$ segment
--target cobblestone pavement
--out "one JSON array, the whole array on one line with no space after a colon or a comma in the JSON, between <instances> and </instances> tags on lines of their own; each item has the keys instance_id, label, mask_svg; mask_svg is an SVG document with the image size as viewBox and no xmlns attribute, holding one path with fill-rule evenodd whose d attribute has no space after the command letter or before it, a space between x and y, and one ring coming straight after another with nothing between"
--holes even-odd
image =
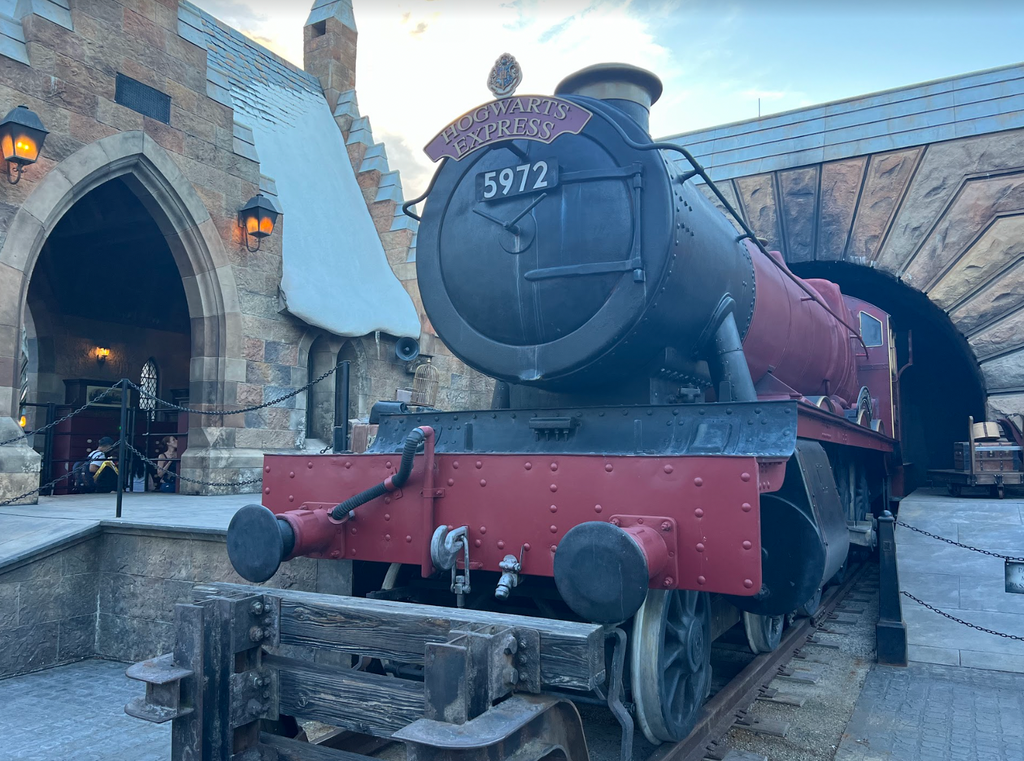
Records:
<instances>
[{"instance_id":1,"label":"cobblestone pavement","mask_svg":"<svg viewBox=\"0 0 1024 761\"><path fill-rule=\"evenodd\" d=\"M925 664L912 664L905 669L876 666L869 674L835 759L839 761L1020 761L1024 758L1024 675L996 673L963 668Z\"/></svg>"},{"instance_id":2,"label":"cobblestone pavement","mask_svg":"<svg viewBox=\"0 0 1024 761\"><path fill-rule=\"evenodd\" d=\"M130 699L144 693L144 685L124 677L125 665L107 661L91 660L0 681L0 761L145 761L166 761L170 753L170 725L156 725L126 716L122 708Z\"/></svg>"}]
</instances>

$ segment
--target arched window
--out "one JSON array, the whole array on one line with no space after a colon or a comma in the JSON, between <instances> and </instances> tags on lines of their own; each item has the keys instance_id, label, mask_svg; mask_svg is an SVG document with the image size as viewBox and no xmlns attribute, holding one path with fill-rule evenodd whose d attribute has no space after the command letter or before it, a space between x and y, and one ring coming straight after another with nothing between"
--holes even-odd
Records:
<instances>
[{"instance_id":1,"label":"arched window","mask_svg":"<svg viewBox=\"0 0 1024 761\"><path fill-rule=\"evenodd\" d=\"M141 372L140 383L140 387L145 393L140 395L139 404L140 409L148 411L152 413L156 407L156 402L155 398L158 393L158 384L159 378L157 366L154 359L150 358L144 365ZM151 393L152 397L146 395Z\"/></svg>"}]
</instances>

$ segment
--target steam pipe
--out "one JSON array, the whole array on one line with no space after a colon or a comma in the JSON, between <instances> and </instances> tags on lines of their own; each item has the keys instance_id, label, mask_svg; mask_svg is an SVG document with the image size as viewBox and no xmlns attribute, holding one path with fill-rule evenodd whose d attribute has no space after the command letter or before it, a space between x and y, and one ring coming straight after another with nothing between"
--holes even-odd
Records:
<instances>
[{"instance_id":1,"label":"steam pipe","mask_svg":"<svg viewBox=\"0 0 1024 761\"><path fill-rule=\"evenodd\" d=\"M433 429L428 426L414 428L409 434L406 439L398 472L380 483L348 499L334 507L331 512L331 516L336 520L343 520L352 510L374 499L401 488L407 481L412 471L414 458L418 447L429 437L433 438Z\"/></svg>"}]
</instances>

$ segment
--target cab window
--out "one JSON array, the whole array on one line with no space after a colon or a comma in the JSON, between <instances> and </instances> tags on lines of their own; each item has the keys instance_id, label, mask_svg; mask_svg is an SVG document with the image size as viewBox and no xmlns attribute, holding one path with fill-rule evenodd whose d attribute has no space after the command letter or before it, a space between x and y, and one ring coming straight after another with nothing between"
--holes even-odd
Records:
<instances>
[{"instance_id":1,"label":"cab window","mask_svg":"<svg viewBox=\"0 0 1024 761\"><path fill-rule=\"evenodd\" d=\"M878 347L883 345L883 341L882 322L873 316L862 311L860 314L860 325L861 337L867 347Z\"/></svg>"}]
</instances>

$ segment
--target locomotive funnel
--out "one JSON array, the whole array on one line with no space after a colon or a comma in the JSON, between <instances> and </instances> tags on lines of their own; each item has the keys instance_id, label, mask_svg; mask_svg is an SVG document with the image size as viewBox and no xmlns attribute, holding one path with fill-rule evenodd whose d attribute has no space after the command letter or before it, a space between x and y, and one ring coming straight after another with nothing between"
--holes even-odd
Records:
<instances>
[{"instance_id":1,"label":"locomotive funnel","mask_svg":"<svg viewBox=\"0 0 1024 761\"><path fill-rule=\"evenodd\" d=\"M663 91L662 81L654 74L644 69L623 63L605 63L587 67L565 77L554 90L556 95L579 95L608 101L627 113L647 130L649 126L649 109L660 97Z\"/></svg>"}]
</instances>

